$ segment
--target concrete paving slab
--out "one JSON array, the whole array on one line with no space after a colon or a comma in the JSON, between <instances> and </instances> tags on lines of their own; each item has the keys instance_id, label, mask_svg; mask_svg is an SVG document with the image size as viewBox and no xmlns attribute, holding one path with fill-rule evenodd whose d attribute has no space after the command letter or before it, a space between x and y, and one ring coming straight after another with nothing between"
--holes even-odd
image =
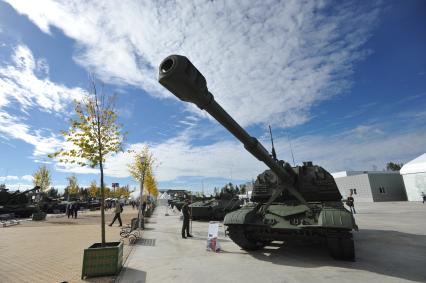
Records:
<instances>
[{"instance_id":1,"label":"concrete paving slab","mask_svg":"<svg viewBox=\"0 0 426 283\"><path fill-rule=\"evenodd\" d=\"M178 215L165 216L165 207L159 207L144 232L145 241L139 242L130 255L126 264L116 281L121 282L237 282L387 282L426 282L426 207L418 203L400 202L402 203L388 203L358 204L356 218L361 231L354 233L357 262L336 261L330 258L326 248L318 245L285 245L276 244L261 251L249 252L242 250L229 239L224 237L224 227L221 227L220 240L223 252L215 253L206 251L206 243L208 222L193 222L193 233L195 237L191 239L182 239L180 235L181 222Z\"/></svg>"},{"instance_id":2,"label":"concrete paving slab","mask_svg":"<svg viewBox=\"0 0 426 283\"><path fill-rule=\"evenodd\" d=\"M46 221L23 221L18 225L0 228L0 283L28 282L38 283L81 282L114 282L114 277L107 277L89 278L85 280L80 279L82 267L83 250L93 244L100 241L100 211L80 213L77 219L62 217L48 217ZM118 241L120 237L118 223L111 227L106 226L106 241ZM137 211L126 205L122 218L124 223L130 223L130 219L137 215ZM125 240L124 257L128 255L132 247ZM106 214L107 224L114 217L113 212L109 210Z\"/></svg>"}]
</instances>

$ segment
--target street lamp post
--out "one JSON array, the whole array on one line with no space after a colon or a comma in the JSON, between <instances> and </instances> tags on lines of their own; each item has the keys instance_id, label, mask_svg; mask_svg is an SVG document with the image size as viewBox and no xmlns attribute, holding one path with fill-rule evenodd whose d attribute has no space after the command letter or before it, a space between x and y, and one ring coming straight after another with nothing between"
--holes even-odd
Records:
<instances>
[{"instance_id":1,"label":"street lamp post","mask_svg":"<svg viewBox=\"0 0 426 283\"><path fill-rule=\"evenodd\" d=\"M139 213L139 217L138 215L139 221L139 229L143 228L142 227L142 223L143 213L142 208L143 204L143 200L142 196L144 187L144 182L146 167L146 157L144 156L142 156L140 162L141 160L142 168L142 172L140 188Z\"/></svg>"}]
</instances>

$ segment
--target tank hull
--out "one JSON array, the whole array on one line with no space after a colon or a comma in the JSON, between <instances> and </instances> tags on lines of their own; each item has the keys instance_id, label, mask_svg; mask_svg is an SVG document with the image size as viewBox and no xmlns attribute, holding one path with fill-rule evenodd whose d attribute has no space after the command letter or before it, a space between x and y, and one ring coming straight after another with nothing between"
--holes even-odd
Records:
<instances>
[{"instance_id":1,"label":"tank hull","mask_svg":"<svg viewBox=\"0 0 426 283\"><path fill-rule=\"evenodd\" d=\"M297 205L287 204L272 204L267 210L265 214L258 214L261 205L245 207L233 212L226 214L223 225L227 226L227 234L237 245L246 250L259 250L273 241L306 241L319 240L327 244L331 255L335 258L341 260L349 260L351 261L355 259L354 246L351 231L357 228L352 214L343 207L337 207L331 203L330 206L322 204Z\"/></svg>"},{"instance_id":2,"label":"tank hull","mask_svg":"<svg viewBox=\"0 0 426 283\"><path fill-rule=\"evenodd\" d=\"M33 213L37 212L37 208L33 205L7 205L5 206L1 206L0 209L0 214L10 214L14 213L15 217L24 218L30 218Z\"/></svg>"},{"instance_id":3,"label":"tank hull","mask_svg":"<svg viewBox=\"0 0 426 283\"><path fill-rule=\"evenodd\" d=\"M223 220L226 214L240 208L242 203L242 201L238 199L217 199L219 200L202 201L194 203L189 206L191 210L192 218L194 220Z\"/></svg>"}]
</instances>

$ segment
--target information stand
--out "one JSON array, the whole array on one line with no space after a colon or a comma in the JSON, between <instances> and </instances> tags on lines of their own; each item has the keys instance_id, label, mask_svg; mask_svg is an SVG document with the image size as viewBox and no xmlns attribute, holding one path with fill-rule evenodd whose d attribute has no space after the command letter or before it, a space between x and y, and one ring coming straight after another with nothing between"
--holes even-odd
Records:
<instances>
[{"instance_id":1,"label":"information stand","mask_svg":"<svg viewBox=\"0 0 426 283\"><path fill-rule=\"evenodd\" d=\"M210 251L219 252L220 250L220 245L218 241L219 227L219 222L215 221L211 221L210 220L208 229L207 246L207 250Z\"/></svg>"}]
</instances>

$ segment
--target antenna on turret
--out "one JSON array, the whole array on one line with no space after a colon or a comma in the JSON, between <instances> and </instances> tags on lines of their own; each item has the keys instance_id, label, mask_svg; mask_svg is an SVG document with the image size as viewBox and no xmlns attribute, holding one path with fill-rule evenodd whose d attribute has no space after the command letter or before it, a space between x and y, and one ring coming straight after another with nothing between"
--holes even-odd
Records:
<instances>
[{"instance_id":1,"label":"antenna on turret","mask_svg":"<svg viewBox=\"0 0 426 283\"><path fill-rule=\"evenodd\" d=\"M272 132L270 124L269 127L270 135L272 147L272 156L274 160L277 160L276 152L274 146L273 137Z\"/></svg>"},{"instance_id":2,"label":"antenna on turret","mask_svg":"<svg viewBox=\"0 0 426 283\"><path fill-rule=\"evenodd\" d=\"M291 140L290 140L288 132L287 133L287 137L290 147L292 157L293 163L294 168L296 165L295 166L295 161L292 147Z\"/></svg>"},{"instance_id":3,"label":"antenna on turret","mask_svg":"<svg viewBox=\"0 0 426 283\"><path fill-rule=\"evenodd\" d=\"M296 166L295 163L294 155L292 147L292 145L289 135L288 131L283 131L285 132L287 136L287 140L288 140L291 153L293 164L294 168Z\"/></svg>"}]
</instances>

